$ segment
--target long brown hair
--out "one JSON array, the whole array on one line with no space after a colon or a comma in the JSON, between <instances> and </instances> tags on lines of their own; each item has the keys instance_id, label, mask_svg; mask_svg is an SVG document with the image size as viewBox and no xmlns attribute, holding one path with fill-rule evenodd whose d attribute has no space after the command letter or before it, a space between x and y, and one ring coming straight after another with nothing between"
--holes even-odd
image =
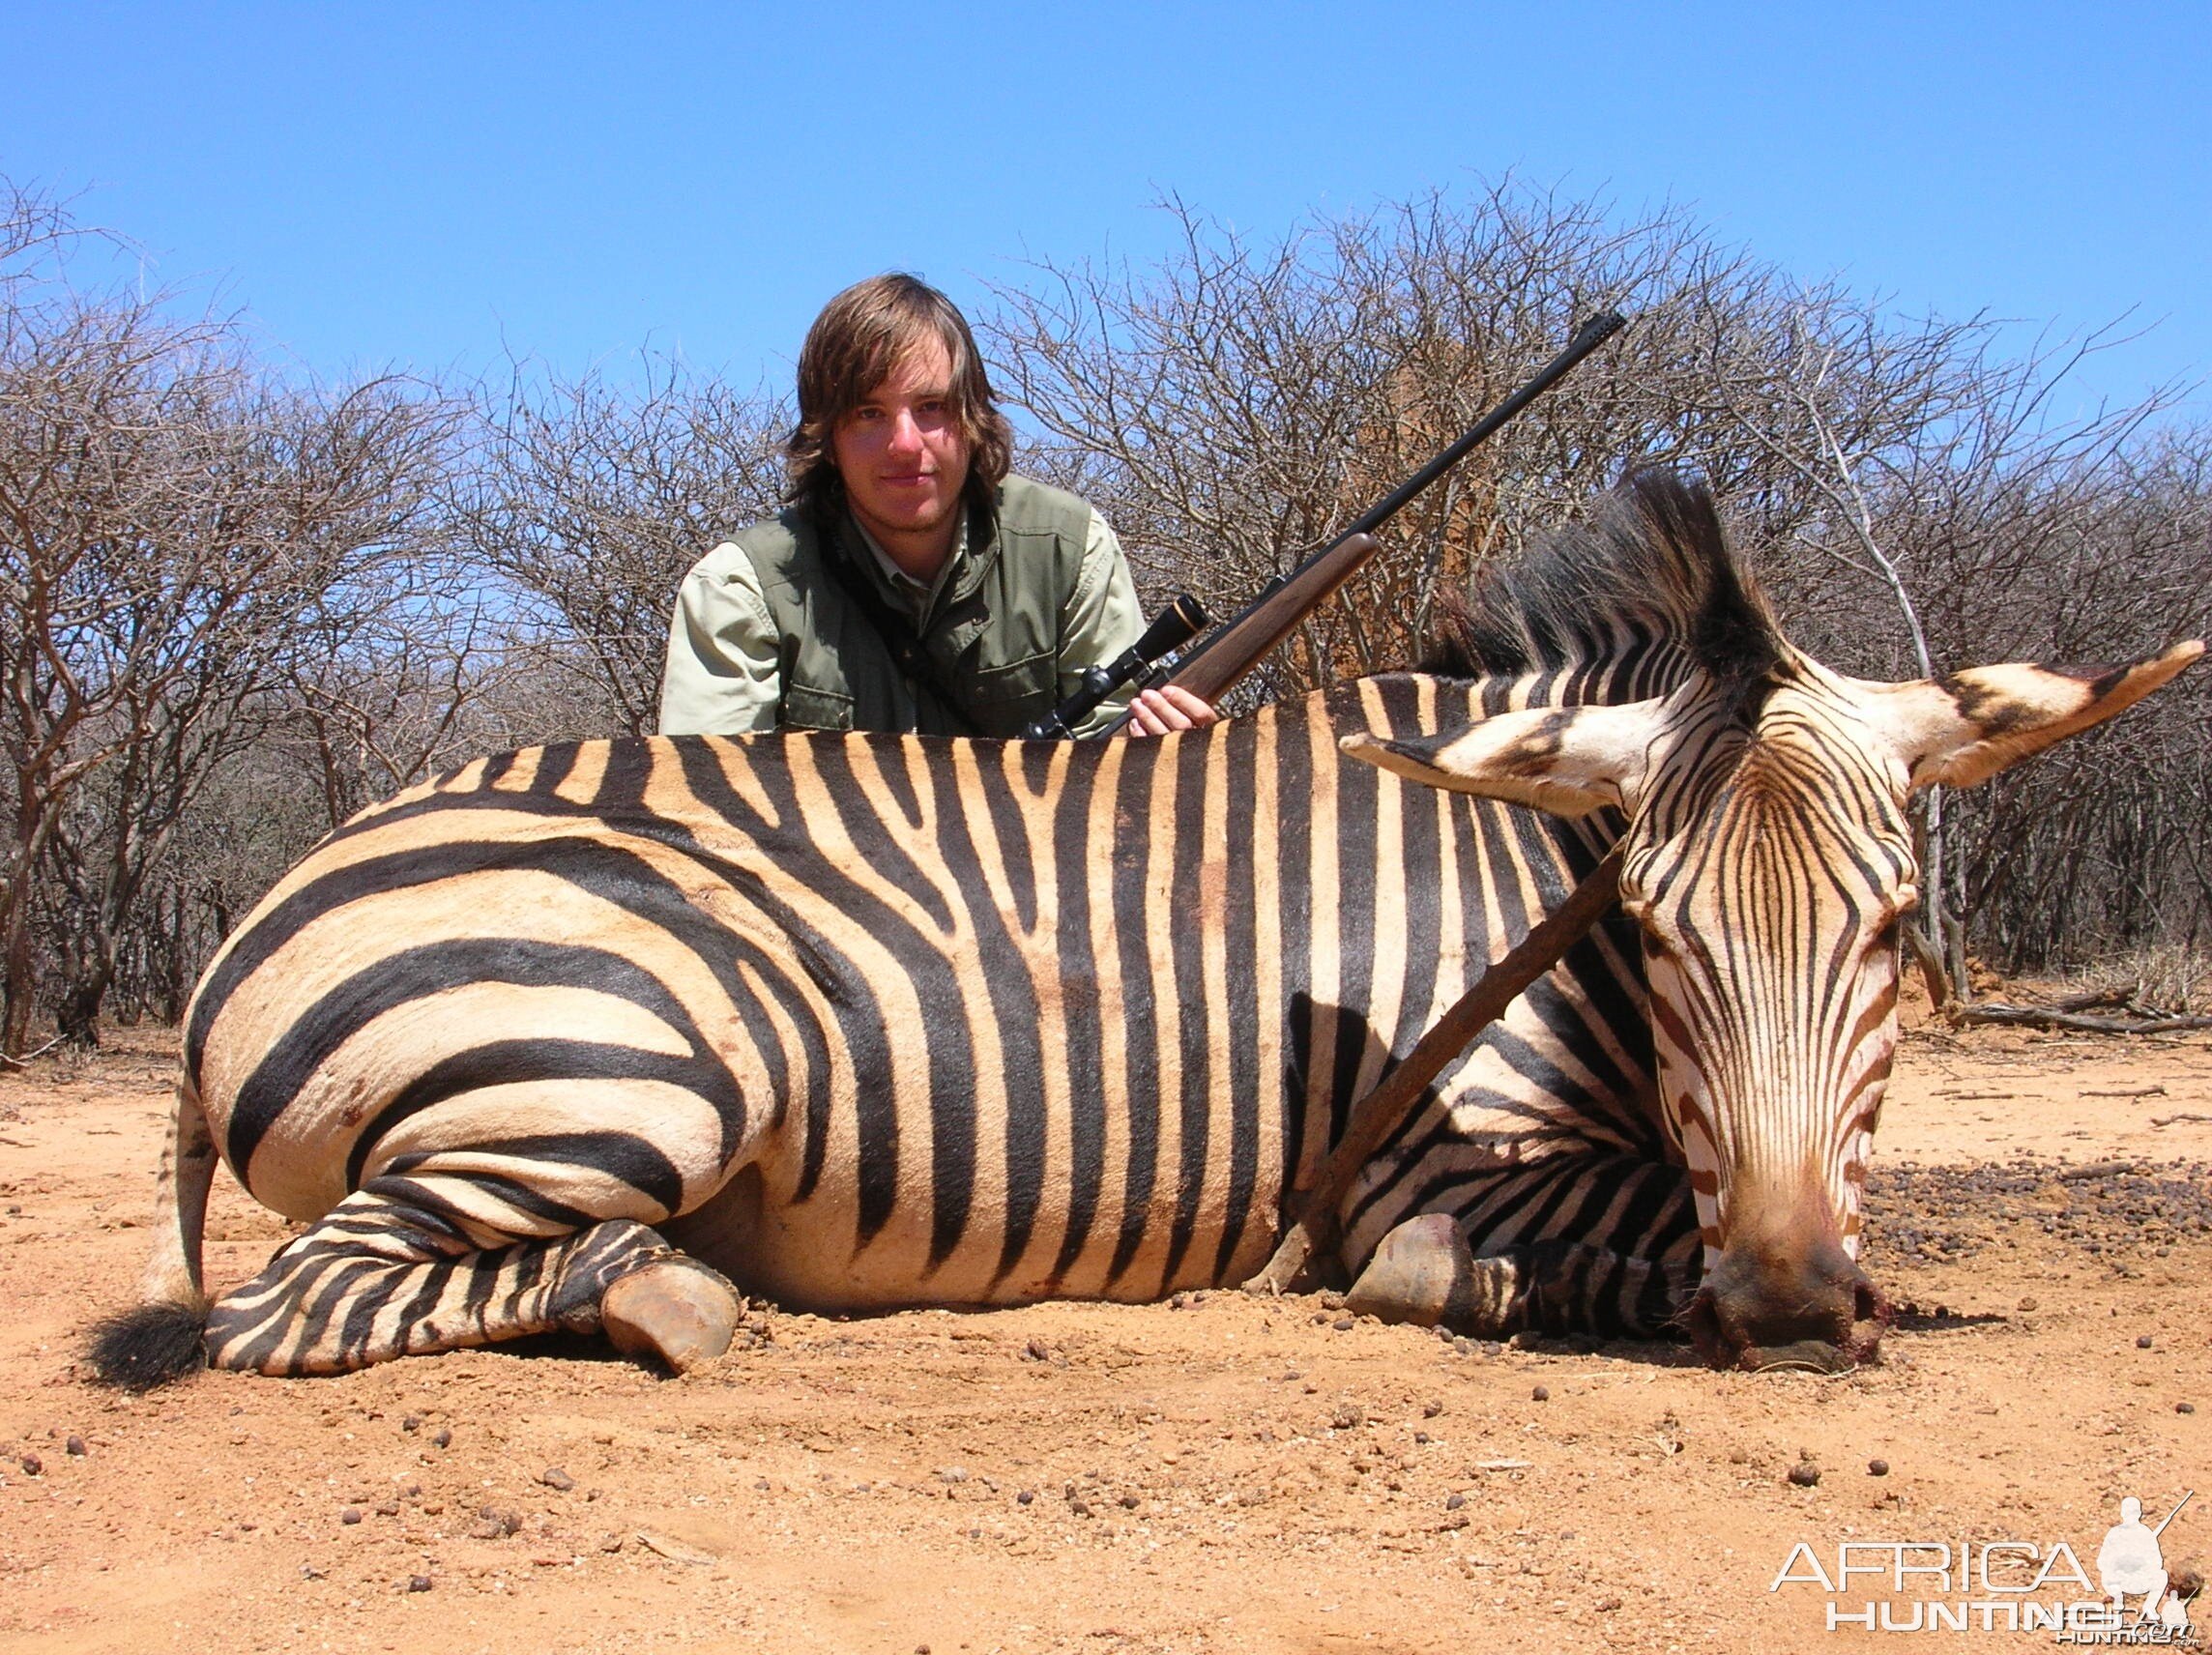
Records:
<instances>
[{"instance_id":1,"label":"long brown hair","mask_svg":"<svg viewBox=\"0 0 2212 1655\"><path fill-rule=\"evenodd\" d=\"M843 508L843 484L834 463L833 437L838 424L871 393L924 338L942 342L950 363L950 403L971 453L964 494L970 512L987 522L998 488L1010 465L1011 426L996 405L981 358L966 321L947 298L909 274L888 273L853 285L833 298L815 320L804 341L798 365L799 422L786 443L787 499L827 521Z\"/></svg>"}]
</instances>

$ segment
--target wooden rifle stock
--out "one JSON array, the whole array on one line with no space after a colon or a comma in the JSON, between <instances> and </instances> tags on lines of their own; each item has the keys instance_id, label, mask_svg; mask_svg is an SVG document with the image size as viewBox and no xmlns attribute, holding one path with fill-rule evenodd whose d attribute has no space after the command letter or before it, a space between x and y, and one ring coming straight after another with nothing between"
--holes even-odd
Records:
<instances>
[{"instance_id":1,"label":"wooden rifle stock","mask_svg":"<svg viewBox=\"0 0 2212 1655\"><path fill-rule=\"evenodd\" d=\"M1244 677L1308 615L1351 578L1379 548L1372 533L1519 413L1625 324L1618 313L1603 312L1586 321L1561 352L1408 480L1348 527L1341 536L1295 569L1272 582L1246 607L1189 652L1165 682L1184 688L1204 700L1214 701ZM1118 734L1129 720L1125 713L1102 735Z\"/></svg>"},{"instance_id":2,"label":"wooden rifle stock","mask_svg":"<svg viewBox=\"0 0 2212 1655\"><path fill-rule=\"evenodd\" d=\"M1254 602L1209 636L1166 681L1208 701L1217 700L1289 634L1292 629L1355 573L1380 547L1380 541L1364 532L1343 536L1290 575L1271 584Z\"/></svg>"}]
</instances>

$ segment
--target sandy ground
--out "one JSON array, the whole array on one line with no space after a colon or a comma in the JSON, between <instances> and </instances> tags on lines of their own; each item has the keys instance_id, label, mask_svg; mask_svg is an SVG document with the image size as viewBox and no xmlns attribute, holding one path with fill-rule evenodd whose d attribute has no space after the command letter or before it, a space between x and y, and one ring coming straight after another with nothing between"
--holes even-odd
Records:
<instances>
[{"instance_id":1,"label":"sandy ground","mask_svg":"<svg viewBox=\"0 0 2212 1655\"><path fill-rule=\"evenodd\" d=\"M1839 1542L2067 1543L2086 1570L2127 1494L2156 1521L2191 1487L2199 1493L2161 1540L2169 1564L2212 1553L2212 1051L2205 1042L1920 1032L1908 1040L1877 1155L1869 1263L1905 1310L1878 1365L1846 1377L1713 1375L1672 1347L1488 1348L1348 1319L1322 1301L1208 1293L1179 1307L1056 1306L988 1315L916 1314L843 1322L762 1313L723 1362L679 1380L657 1379L580 1344L414 1359L343 1379L283 1382L213 1373L136 1401L89 1389L73 1367L84 1321L127 1299L140 1263L168 1080L165 1043L127 1032L99 1060L0 1080L0 1649L28 1650L833 1651L1702 1649L1892 1647L1895 1636L1824 1623L1877 1597L1900 1623L1939 1588L1869 1576L1832 1597L1806 1574L1772 1589L1800 1540L1832 1571ZM225 1181L211 1220L210 1276L219 1285L248 1275L285 1232ZM1913 1642L1916 1647L2050 1644L2052 1637L1982 1629ZM2038 1602L2089 1596L2051 1583Z\"/></svg>"}]
</instances>

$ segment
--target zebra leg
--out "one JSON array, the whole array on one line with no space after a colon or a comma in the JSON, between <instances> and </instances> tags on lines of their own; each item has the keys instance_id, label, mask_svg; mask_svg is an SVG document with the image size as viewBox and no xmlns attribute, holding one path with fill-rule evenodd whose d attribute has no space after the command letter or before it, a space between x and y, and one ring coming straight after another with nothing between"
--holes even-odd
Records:
<instances>
[{"instance_id":1,"label":"zebra leg","mask_svg":"<svg viewBox=\"0 0 2212 1655\"><path fill-rule=\"evenodd\" d=\"M613 1295L625 1309L612 1335L626 1351L655 1354L679 1369L727 1347L739 1314L736 1294L715 1272L674 1254L655 1231L632 1219L611 1219L540 1238L489 1234L436 1197L423 1178L374 1178L276 1254L257 1277L222 1296L211 1310L205 1340L211 1366L285 1376L347 1372L401 1355L464 1348L557 1329L590 1333L602 1327L602 1301ZM648 1279L619 1295L612 1291L638 1275Z\"/></svg>"},{"instance_id":2,"label":"zebra leg","mask_svg":"<svg viewBox=\"0 0 2212 1655\"><path fill-rule=\"evenodd\" d=\"M1443 1327L1471 1337L1501 1338L1523 1331L1658 1337L1674 1330L1675 1315L1697 1285L1701 1263L1695 1249L1676 1246L1657 1258L1632 1257L1597 1245L1555 1239L1536 1240L1477 1258L1450 1214L1431 1213L1403 1222L1388 1233L1347 1295L1347 1308L1386 1321Z\"/></svg>"}]
</instances>

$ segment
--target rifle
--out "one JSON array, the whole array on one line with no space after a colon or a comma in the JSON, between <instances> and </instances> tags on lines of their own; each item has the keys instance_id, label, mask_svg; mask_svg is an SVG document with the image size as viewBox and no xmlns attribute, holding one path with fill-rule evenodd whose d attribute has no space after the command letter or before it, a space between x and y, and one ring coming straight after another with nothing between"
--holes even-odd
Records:
<instances>
[{"instance_id":1,"label":"rifle","mask_svg":"<svg viewBox=\"0 0 2212 1655\"><path fill-rule=\"evenodd\" d=\"M1296 568L1271 582L1247 606L1182 657L1164 681L1211 703L1243 678L1298 624L1356 572L1379 548L1374 532L1567 373L1624 324L1624 317L1609 310L1586 320L1562 351L1399 487L1346 528L1338 537ZM1136 675L1134 668L1093 694L1090 683L1034 729L1067 728ZM1116 735L1129 722L1126 714L1099 734ZM1139 652L1133 650L1104 671L1110 676Z\"/></svg>"},{"instance_id":2,"label":"rifle","mask_svg":"<svg viewBox=\"0 0 2212 1655\"><path fill-rule=\"evenodd\" d=\"M1165 679L1157 664L1184 645L1211 621L1199 599L1186 592L1176 595L1134 645L1107 665L1087 668L1080 686L1048 715L1029 722L1020 733L1025 740L1071 739L1075 725L1114 692L1128 684L1141 689Z\"/></svg>"},{"instance_id":3,"label":"rifle","mask_svg":"<svg viewBox=\"0 0 2212 1655\"><path fill-rule=\"evenodd\" d=\"M2194 1490L2186 1491L2182 1498L2167 1516L2151 1532L2153 1539L2157 1538L2174 1519L2193 1496Z\"/></svg>"}]
</instances>

